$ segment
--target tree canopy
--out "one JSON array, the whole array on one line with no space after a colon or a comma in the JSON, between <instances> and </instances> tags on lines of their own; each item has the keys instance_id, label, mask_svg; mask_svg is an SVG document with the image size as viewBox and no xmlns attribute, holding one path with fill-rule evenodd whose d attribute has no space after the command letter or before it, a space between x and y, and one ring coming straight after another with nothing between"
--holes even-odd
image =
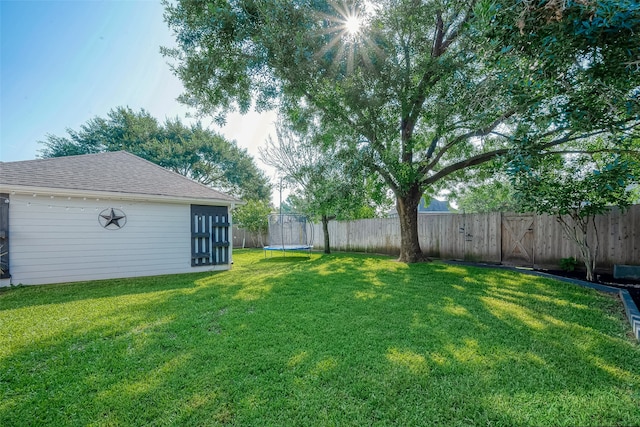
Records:
<instances>
[{"instance_id":1,"label":"tree canopy","mask_svg":"<svg viewBox=\"0 0 640 427\"><path fill-rule=\"evenodd\" d=\"M123 150L130 152L168 169L235 196L248 200L270 200L271 188L268 178L256 165L253 159L246 150L238 147L235 141L228 141L223 136L202 127L201 122L186 126L179 118L167 119L163 125L143 109L139 112L134 112L129 108L119 107L110 111L106 118L96 117L81 126L79 130L67 129L67 136L47 135L46 140L40 142L45 146L40 152L41 157L55 157Z\"/></svg>"},{"instance_id":2,"label":"tree canopy","mask_svg":"<svg viewBox=\"0 0 640 427\"><path fill-rule=\"evenodd\" d=\"M382 178L395 194L401 229L400 260L410 262L422 259L417 232L417 207L423 192L446 181L463 180L470 169L505 155L544 155L557 147L597 134L625 132L638 123L640 74L636 72L640 40L634 36L640 29L640 12L633 2L543 2L534 7L526 1L475 1L403 0L334 2L318 0L239 0L200 2L184 1L166 5L166 20L176 35L178 47L163 52L174 60L174 70L187 88L181 100L221 119L230 110L248 111L253 101L258 109L278 107L296 127L318 122L337 136L332 143L347 157Z\"/></svg>"}]
</instances>

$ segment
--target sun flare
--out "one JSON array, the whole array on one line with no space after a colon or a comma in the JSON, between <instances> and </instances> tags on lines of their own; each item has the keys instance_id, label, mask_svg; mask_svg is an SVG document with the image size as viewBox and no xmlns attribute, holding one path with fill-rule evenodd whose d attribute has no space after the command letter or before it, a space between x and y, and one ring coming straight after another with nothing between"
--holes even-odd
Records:
<instances>
[{"instance_id":1,"label":"sun flare","mask_svg":"<svg viewBox=\"0 0 640 427\"><path fill-rule=\"evenodd\" d=\"M325 58L330 57L335 69L343 67L346 74L352 73L355 68L362 66L367 67L372 64L371 59L379 50L372 41L369 26L377 10L370 2L365 0L361 2L348 3L343 0L328 0L334 11L330 12L318 12L318 23L320 24L319 35L324 38L324 46L314 55L319 58Z\"/></svg>"},{"instance_id":2,"label":"sun flare","mask_svg":"<svg viewBox=\"0 0 640 427\"><path fill-rule=\"evenodd\" d=\"M356 15L351 15L346 18L344 25L347 33L352 36L356 35L360 32L362 25L362 19Z\"/></svg>"}]
</instances>

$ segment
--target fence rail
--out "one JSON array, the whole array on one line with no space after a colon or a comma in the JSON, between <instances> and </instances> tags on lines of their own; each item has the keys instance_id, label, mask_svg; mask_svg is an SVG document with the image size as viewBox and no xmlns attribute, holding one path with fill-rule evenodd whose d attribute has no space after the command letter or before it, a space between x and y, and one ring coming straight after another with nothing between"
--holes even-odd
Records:
<instances>
[{"instance_id":1,"label":"fence rail","mask_svg":"<svg viewBox=\"0 0 640 427\"><path fill-rule=\"evenodd\" d=\"M418 222L419 241L423 252L430 257L537 267L542 268L557 268L560 259L570 257L580 259L578 247L563 234L561 227L553 216L543 215L498 213L480 214L460 214L446 213L419 215ZM595 224L589 231L592 241L596 236L599 242L598 265L599 270L611 270L614 264L640 264L640 205L635 205L623 212L617 209L596 217ZM395 255L400 251L400 226L397 218L386 218L335 222L329 222L329 233L332 250L380 253ZM238 247L245 235L245 247L259 247L258 238L240 230L234 230L234 246ZM323 249L322 230L321 224L314 224L314 234L316 238L314 244L316 249Z\"/></svg>"}]
</instances>

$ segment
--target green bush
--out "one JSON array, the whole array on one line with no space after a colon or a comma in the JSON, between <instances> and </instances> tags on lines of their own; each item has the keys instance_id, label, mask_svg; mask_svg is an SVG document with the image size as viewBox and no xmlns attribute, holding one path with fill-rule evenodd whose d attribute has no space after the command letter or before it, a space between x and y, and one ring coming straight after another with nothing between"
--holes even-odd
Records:
<instances>
[{"instance_id":1,"label":"green bush","mask_svg":"<svg viewBox=\"0 0 640 427\"><path fill-rule=\"evenodd\" d=\"M566 258L562 258L560 261L560 268L565 271L569 272L573 272L578 264L577 260L573 257L570 257Z\"/></svg>"}]
</instances>

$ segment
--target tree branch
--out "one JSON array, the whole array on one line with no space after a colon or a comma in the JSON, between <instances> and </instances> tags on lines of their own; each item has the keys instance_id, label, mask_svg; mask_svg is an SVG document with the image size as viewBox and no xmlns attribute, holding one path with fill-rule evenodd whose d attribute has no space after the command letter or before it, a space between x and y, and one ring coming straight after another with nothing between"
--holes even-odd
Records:
<instances>
[{"instance_id":1,"label":"tree branch","mask_svg":"<svg viewBox=\"0 0 640 427\"><path fill-rule=\"evenodd\" d=\"M441 50L444 34L444 25L442 17L442 11L436 11L436 23L434 40L431 53L431 58L437 58L445 51Z\"/></svg>"},{"instance_id":2,"label":"tree branch","mask_svg":"<svg viewBox=\"0 0 640 427\"><path fill-rule=\"evenodd\" d=\"M411 104L407 117L403 118L401 126L402 138L402 142L407 141L411 138L419 116L422 111L422 107L426 99L426 95L425 91L427 86L435 84L441 79L442 75L433 76L430 70L425 70L416 89L416 95ZM458 29L454 30L447 41L444 41L445 31L442 16L442 12L438 11L436 15L436 26L431 54L431 58L437 58L444 54L449 46L458 37ZM466 16L461 25L468 19Z\"/></svg>"},{"instance_id":3,"label":"tree branch","mask_svg":"<svg viewBox=\"0 0 640 427\"><path fill-rule=\"evenodd\" d=\"M482 153L464 160L445 167L433 175L428 177L422 181L423 185L427 185L432 184L457 171L463 169L473 166L476 166L489 161L497 157L508 153L510 149L501 149L488 152Z\"/></svg>"},{"instance_id":4,"label":"tree branch","mask_svg":"<svg viewBox=\"0 0 640 427\"><path fill-rule=\"evenodd\" d=\"M499 156L507 154L511 150L504 148L482 153L459 162L448 165L433 175L425 178L422 182L423 185L427 185L432 184L459 170L485 163ZM587 138L601 134L606 133L606 130L600 130L585 134L576 135L572 132L560 138L541 145L538 149L542 150L563 144L572 141L580 139ZM425 169L425 173L428 172L429 169Z\"/></svg>"},{"instance_id":5,"label":"tree branch","mask_svg":"<svg viewBox=\"0 0 640 427\"><path fill-rule=\"evenodd\" d=\"M636 150L631 150L627 149L623 150L613 148L609 149L587 150L564 150L552 151L541 153L542 155L555 154L588 154L609 153L617 153L632 154L636 154L640 156L640 151Z\"/></svg>"},{"instance_id":6,"label":"tree branch","mask_svg":"<svg viewBox=\"0 0 640 427\"><path fill-rule=\"evenodd\" d=\"M436 166L445 153L454 146L464 140L474 137L478 137L485 136L491 133L495 128L501 124L508 118L515 114L515 110L511 110L506 112L484 128L480 129L460 135L444 146L430 162L420 168L419 172L423 175ZM427 153L427 161L430 157L430 153L432 154L435 149L434 142L437 143L437 140L434 140Z\"/></svg>"},{"instance_id":7,"label":"tree branch","mask_svg":"<svg viewBox=\"0 0 640 427\"><path fill-rule=\"evenodd\" d=\"M470 15L470 12L467 12L465 17L461 23L456 27L446 39L442 41L441 48L443 52L447 50L452 43L457 39L460 31L460 27L464 25L469 19Z\"/></svg>"}]
</instances>

